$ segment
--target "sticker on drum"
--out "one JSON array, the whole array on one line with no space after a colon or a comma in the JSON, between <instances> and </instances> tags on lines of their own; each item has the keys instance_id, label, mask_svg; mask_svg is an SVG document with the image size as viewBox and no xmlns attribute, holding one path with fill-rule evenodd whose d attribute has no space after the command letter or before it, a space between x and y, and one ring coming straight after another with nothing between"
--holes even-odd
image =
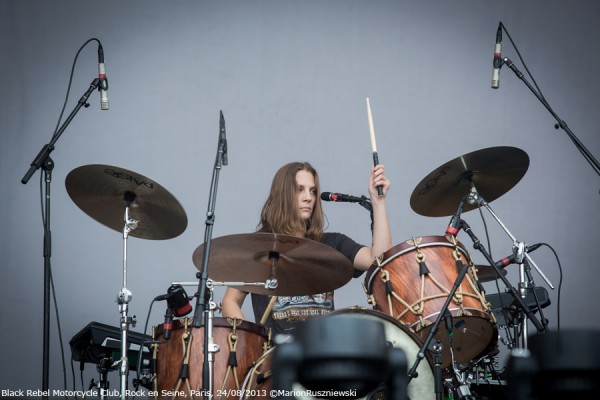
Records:
<instances>
[{"instance_id":1,"label":"sticker on drum","mask_svg":"<svg viewBox=\"0 0 600 400\"><path fill-rule=\"evenodd\" d=\"M379 311L362 308L349 308L334 311L320 318L334 318L351 314L353 317L379 321L384 325L386 339L393 347L402 349L406 353L408 368L411 368L417 358L420 347L418 340L414 333L389 316ZM271 370L272 357L277 348L273 347L256 361L244 379L241 400L258 399L271 399L270 394L272 387L272 376L274 371ZM435 399L433 369L431 359L425 358L420 363L417 369L418 376L412 379L407 388L409 398L421 400ZM384 395L385 387L382 385L368 394L365 399L379 398ZM292 389L296 392L303 392L302 385L297 384ZM306 396L306 400L313 399Z\"/></svg>"},{"instance_id":2,"label":"sticker on drum","mask_svg":"<svg viewBox=\"0 0 600 400\"><path fill-rule=\"evenodd\" d=\"M394 247L383 254L383 261L378 265L372 265L365 278L365 286L369 300L374 308L391 316L415 332L421 343L425 341L443 306L459 274L456 261L459 256L462 263L471 264L469 254L458 240L455 246L446 236L425 236L408 240ZM446 322L452 327L452 351L457 363L462 364L487 354L497 345L497 329L496 324L484 295L478 288L470 268L447 307L452 317L447 321L442 321L435 336L443 345L442 367L447 368L451 365L450 336L446 326Z\"/></svg>"},{"instance_id":3,"label":"sticker on drum","mask_svg":"<svg viewBox=\"0 0 600 400\"><path fill-rule=\"evenodd\" d=\"M270 346L267 328L247 321L223 318L213 318L213 330L212 334L214 343L219 346L219 351L214 354L213 373L213 385L215 397L229 397L231 393L238 393L242 380L254 361L267 351ZM171 339L159 344L156 362L156 383L158 393L184 393L189 397L200 398L202 385L204 326L197 328L191 327L191 319L174 320ZM159 325L156 332L157 340L161 342L163 335L163 325ZM232 365L232 360L236 360L237 366ZM187 364L188 368L182 368L183 364ZM223 396L217 394L227 394Z\"/></svg>"}]
</instances>

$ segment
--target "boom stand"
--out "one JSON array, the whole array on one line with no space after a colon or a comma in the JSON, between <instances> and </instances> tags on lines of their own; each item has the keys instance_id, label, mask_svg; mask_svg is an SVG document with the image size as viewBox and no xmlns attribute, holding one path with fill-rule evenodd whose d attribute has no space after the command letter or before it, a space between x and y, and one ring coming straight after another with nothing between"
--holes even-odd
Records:
<instances>
[{"instance_id":1,"label":"boom stand","mask_svg":"<svg viewBox=\"0 0 600 400\"><path fill-rule=\"evenodd\" d=\"M211 400L213 397L213 371L214 353L219 351L218 345L214 344L212 340L212 320L214 307L211 307L212 301L212 292L209 287L208 280L208 262L212 237L212 233L215 217L214 213L219 176L220 171L223 165L227 165L227 143L225 135L225 124L223 113L220 111L220 126L217 153L214 166L212 180L211 182L204 240L205 244L202 260L202 266L201 271L196 275L199 279L196 305L193 321L193 327L198 329L201 325L201 314L204 313L204 325L205 327L203 347L204 351L202 385L202 390L204 394L204 398Z\"/></svg>"},{"instance_id":2,"label":"boom stand","mask_svg":"<svg viewBox=\"0 0 600 400\"><path fill-rule=\"evenodd\" d=\"M45 209L43 248L44 266L44 295L43 318L43 361L42 390L45 395L41 397L48 400L49 386L49 362L50 310L51 250L50 210L51 204L51 191L52 171L55 165L53 161L50 157L50 153L55 149L55 144L71 121L75 116L82 106L89 107L88 99L92 92L98 88L101 82L100 78L95 78L88 89L80 99L74 109L61 126L53 135L50 142L43 147L30 165L30 168L21 180L22 184L27 184L30 179L37 169L41 168L44 170L45 182Z\"/></svg>"},{"instance_id":3,"label":"boom stand","mask_svg":"<svg viewBox=\"0 0 600 400\"><path fill-rule=\"evenodd\" d=\"M575 135L567 125L565 121L560 118L553 110L549 104L542 95L535 90L529 82L525 79L523 74L509 58L505 57L502 61L512 70L521 81L523 81L530 90L538 99L556 120L555 129L562 128L566 133L583 156L597 174L600 175L600 164L583 144Z\"/></svg>"},{"instance_id":4,"label":"boom stand","mask_svg":"<svg viewBox=\"0 0 600 400\"><path fill-rule=\"evenodd\" d=\"M128 356L128 345L127 340L129 325L135 326L135 316L128 318L128 305L132 298L132 292L127 287L127 241L129 233L137 228L138 223L135 219L131 219L129 215L129 208L136 197L134 193L130 192L125 192L124 199L126 203L124 220L125 222L123 230L123 286L117 297L118 308L121 315L120 323L121 333L121 359L117 362L120 366L120 396L122 400L127 400L126 392L127 388L129 367Z\"/></svg>"}]
</instances>

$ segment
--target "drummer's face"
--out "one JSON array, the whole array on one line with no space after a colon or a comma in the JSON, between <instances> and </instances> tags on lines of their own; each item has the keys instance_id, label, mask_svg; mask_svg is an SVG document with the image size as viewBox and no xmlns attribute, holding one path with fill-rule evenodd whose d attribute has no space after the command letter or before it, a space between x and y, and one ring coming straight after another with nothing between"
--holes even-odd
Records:
<instances>
[{"instance_id":1,"label":"drummer's face","mask_svg":"<svg viewBox=\"0 0 600 400\"><path fill-rule=\"evenodd\" d=\"M305 220L309 219L312 215L314 208L317 196L314 177L310 172L303 170L296 172L297 196L297 200L301 218Z\"/></svg>"}]
</instances>

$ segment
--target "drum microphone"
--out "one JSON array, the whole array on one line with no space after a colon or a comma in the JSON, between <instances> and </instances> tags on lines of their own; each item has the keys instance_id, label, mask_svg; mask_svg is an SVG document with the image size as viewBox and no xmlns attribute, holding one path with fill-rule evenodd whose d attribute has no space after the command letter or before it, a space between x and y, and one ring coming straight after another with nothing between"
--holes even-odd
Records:
<instances>
[{"instance_id":1,"label":"drum microphone","mask_svg":"<svg viewBox=\"0 0 600 400\"><path fill-rule=\"evenodd\" d=\"M502 24L500 21L499 23L496 36L496 41L493 62L493 72L491 84L491 88L495 89L499 88L500 69L503 63L501 53L502 31Z\"/></svg>"},{"instance_id":2,"label":"drum microphone","mask_svg":"<svg viewBox=\"0 0 600 400\"><path fill-rule=\"evenodd\" d=\"M181 285L171 285L168 290L169 297L167 298L167 302L168 308L173 311L174 316L178 317L182 317L189 314L192 310L189 297Z\"/></svg>"},{"instance_id":3,"label":"drum microphone","mask_svg":"<svg viewBox=\"0 0 600 400\"><path fill-rule=\"evenodd\" d=\"M446 230L445 234L447 235L456 236L460 230L462 226L461 219L461 215L464 205L464 201L465 199L463 198L460 203L458 208L456 212L452 217Z\"/></svg>"},{"instance_id":4,"label":"drum microphone","mask_svg":"<svg viewBox=\"0 0 600 400\"><path fill-rule=\"evenodd\" d=\"M157 301L167 300L167 306L169 310L171 310L173 315L177 317L182 317L189 314L192 309L189 298L184 288L181 285L175 284L168 288L167 294L160 295L155 297L154 300Z\"/></svg>"},{"instance_id":5,"label":"drum microphone","mask_svg":"<svg viewBox=\"0 0 600 400\"><path fill-rule=\"evenodd\" d=\"M320 198L325 201L342 202L358 203L368 199L364 196L358 197L350 195L338 193L326 192L322 192Z\"/></svg>"},{"instance_id":6,"label":"drum microphone","mask_svg":"<svg viewBox=\"0 0 600 400\"><path fill-rule=\"evenodd\" d=\"M511 264L515 263L516 261L516 256L514 253L509 256L502 259L494 263L494 266L500 269L502 269ZM525 253L533 252L534 251L539 248L542 244L543 243L538 243L533 245L526 248Z\"/></svg>"}]
</instances>

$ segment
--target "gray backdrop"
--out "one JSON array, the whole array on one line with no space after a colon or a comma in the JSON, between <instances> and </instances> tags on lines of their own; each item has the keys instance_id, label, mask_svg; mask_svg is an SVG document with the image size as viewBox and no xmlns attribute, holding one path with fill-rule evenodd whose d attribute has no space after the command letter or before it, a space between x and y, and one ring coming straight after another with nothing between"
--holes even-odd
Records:
<instances>
[{"instance_id":1,"label":"gray backdrop","mask_svg":"<svg viewBox=\"0 0 600 400\"><path fill-rule=\"evenodd\" d=\"M98 93L92 93L89 109L82 109L57 143L51 196L52 266L63 340L68 364L70 338L92 320L118 326L120 315L114 300L122 285L122 235L89 217L67 196L64 180L70 171L85 164L107 164L131 170L157 181L180 201L190 222L184 233L170 240L128 239L129 289L134 293L129 312L138 316L137 332L142 330L152 297L164 293L172 281L195 280L192 252L203 242L209 191L217 143L219 109L225 113L230 162L220 173L213 237L253 231L275 170L291 160L310 160L320 172L323 190L366 195L371 156L365 98L370 97L380 158L393 185L387 200L394 244L416 236L442 235L450 217L422 217L408 205L414 187L433 169L461 155L487 147L515 146L531 157L528 172L513 189L489 204L511 233L526 243L547 242L558 252L563 275L552 252L544 247L531 255L557 290L551 290L535 270L535 284L548 288L553 304L544 310L552 329L563 328L599 328L596 249L600 219L599 196L600 180L564 132L553 128L555 120L520 80L504 66L499 91L490 88L492 54L498 21L503 21L547 99L594 156L600 154L598 101L600 56L597 50L600 3L593 1L357 1L137 1L119 2L2 0L0 4L0 37L2 93L0 100L0 180L3 190L0 203L1 316L0 344L4 361L0 365L0 388L42 388L43 269L39 171L25 186L20 182L34 156L50 139L62 106L75 53L88 38L99 37L104 47L109 85L110 111L100 111ZM354 204L324 204L329 231L343 231L361 243L370 242L369 212ZM65 116L69 113L97 74L96 43L81 51ZM497 259L510 254L512 241L485 209L493 256ZM62 371L56 319L52 311L50 388L62 388ZM337 308L367 304L360 278L337 290ZM480 238L486 239L480 213L472 210L463 216ZM526 71L505 34L502 52ZM486 263L463 232L458 238L472 251L475 263ZM155 306L148 325L162 323L164 304ZM507 279L515 286L519 281L518 269L511 265ZM85 387L96 374L92 365L85 366ZM110 374L111 388L118 388L118 374ZM498 290L493 283L484 284L489 293ZM220 302L223 290L215 290L215 299ZM250 301L243 308L251 320Z\"/></svg>"}]
</instances>

